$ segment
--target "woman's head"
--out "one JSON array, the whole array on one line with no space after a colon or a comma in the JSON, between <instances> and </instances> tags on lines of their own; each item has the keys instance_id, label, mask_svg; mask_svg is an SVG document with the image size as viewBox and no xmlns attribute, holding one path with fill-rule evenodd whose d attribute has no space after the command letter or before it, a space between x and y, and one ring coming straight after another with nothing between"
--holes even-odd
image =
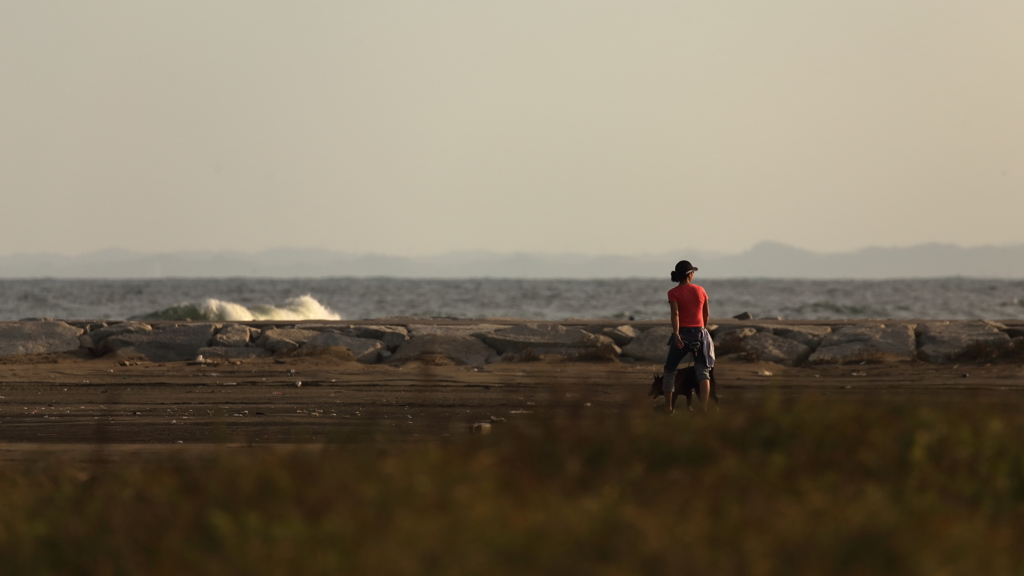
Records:
<instances>
[{"instance_id":1,"label":"woman's head","mask_svg":"<svg viewBox=\"0 0 1024 576\"><path fill-rule=\"evenodd\" d=\"M688 260L682 260L677 263L674 270L671 274L671 280L674 282L681 282L687 279L687 276L698 270L698 268L693 266Z\"/></svg>"}]
</instances>

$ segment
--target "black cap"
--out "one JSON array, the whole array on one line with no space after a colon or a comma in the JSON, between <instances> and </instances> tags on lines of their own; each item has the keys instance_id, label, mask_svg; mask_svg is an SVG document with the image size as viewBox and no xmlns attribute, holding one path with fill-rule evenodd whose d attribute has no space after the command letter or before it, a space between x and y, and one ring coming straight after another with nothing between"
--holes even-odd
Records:
<instances>
[{"instance_id":1,"label":"black cap","mask_svg":"<svg viewBox=\"0 0 1024 576\"><path fill-rule=\"evenodd\" d=\"M683 282L687 274L698 269L689 262L690 261L685 260L677 262L675 269L671 274L671 280L674 282Z\"/></svg>"},{"instance_id":2,"label":"black cap","mask_svg":"<svg viewBox=\"0 0 1024 576\"><path fill-rule=\"evenodd\" d=\"M690 271L696 271L699 269L693 266L690 262L686 260L682 260L677 263L675 267L675 271L681 274L687 273Z\"/></svg>"}]
</instances>

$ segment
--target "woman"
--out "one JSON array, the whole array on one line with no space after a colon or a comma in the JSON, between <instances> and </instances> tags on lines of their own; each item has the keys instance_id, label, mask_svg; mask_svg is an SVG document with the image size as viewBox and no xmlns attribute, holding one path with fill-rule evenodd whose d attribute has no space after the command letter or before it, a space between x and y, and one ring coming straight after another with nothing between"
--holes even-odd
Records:
<instances>
[{"instance_id":1,"label":"woman","mask_svg":"<svg viewBox=\"0 0 1024 576\"><path fill-rule=\"evenodd\" d=\"M677 369L681 362L694 363L698 382L698 397L702 404L702 408L706 413L710 386L710 370L714 363L714 351L710 336L706 328L709 319L708 296L703 288L692 283L693 275L698 269L687 260L679 261L671 275L672 281L677 282L677 286L668 291L668 296L671 313L672 335L668 343L669 349L664 368L663 389L669 413L673 411L672 399Z\"/></svg>"}]
</instances>

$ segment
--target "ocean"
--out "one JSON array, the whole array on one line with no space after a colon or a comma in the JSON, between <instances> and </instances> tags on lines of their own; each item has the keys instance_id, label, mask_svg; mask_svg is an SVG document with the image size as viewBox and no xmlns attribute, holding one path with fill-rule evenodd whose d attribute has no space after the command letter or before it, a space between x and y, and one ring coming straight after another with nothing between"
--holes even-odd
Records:
<instances>
[{"instance_id":1,"label":"ocean","mask_svg":"<svg viewBox=\"0 0 1024 576\"><path fill-rule=\"evenodd\" d=\"M119 280L19 279L0 280L0 320L50 318L74 320L175 319L241 320L362 319L401 316L465 318L505 317L544 320L563 320L571 318L637 320L667 318L666 292L673 285L667 280L639 279L573 280L460 279L433 280L381 278L250 279L169 279ZM759 318L808 319L891 318L896 319L1024 319L1024 280L998 280L947 278L864 281L835 280L713 279L696 281L708 291L712 317L729 317L746 311Z\"/></svg>"}]
</instances>

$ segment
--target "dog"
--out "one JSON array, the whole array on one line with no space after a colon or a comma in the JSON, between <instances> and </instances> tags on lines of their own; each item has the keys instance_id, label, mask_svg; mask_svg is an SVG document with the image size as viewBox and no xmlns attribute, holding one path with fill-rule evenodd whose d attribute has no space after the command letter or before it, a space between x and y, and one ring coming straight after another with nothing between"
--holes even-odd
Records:
<instances>
[{"instance_id":1,"label":"dog","mask_svg":"<svg viewBox=\"0 0 1024 576\"><path fill-rule=\"evenodd\" d=\"M693 394L697 389L698 383L695 370L693 366L681 369L677 372L674 385L674 394L672 400L672 408L674 411L676 402L680 395L685 395L686 399L687 408L692 411L692 398ZM655 376L648 395L656 399L664 394L663 389L663 381L664 377L661 373ZM719 399L716 392L716 381L714 373L714 367L709 370L710 382L709 398L714 400L717 409L719 403Z\"/></svg>"}]
</instances>

